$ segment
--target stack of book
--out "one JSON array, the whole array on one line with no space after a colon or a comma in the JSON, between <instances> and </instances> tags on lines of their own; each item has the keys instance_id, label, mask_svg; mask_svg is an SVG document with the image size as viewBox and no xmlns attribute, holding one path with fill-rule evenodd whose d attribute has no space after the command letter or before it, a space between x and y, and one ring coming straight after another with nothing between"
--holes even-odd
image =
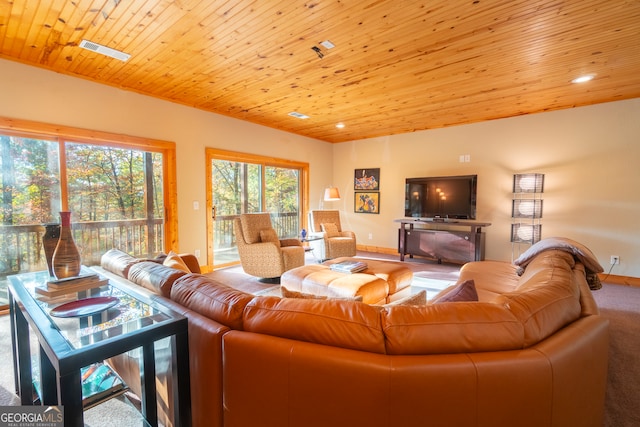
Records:
<instances>
[{"instance_id":1,"label":"stack of book","mask_svg":"<svg viewBox=\"0 0 640 427\"><path fill-rule=\"evenodd\" d=\"M77 276L61 279L53 279L49 281L44 285L35 288L36 293L49 297L54 297L93 288L102 286L108 283L108 279L103 278L94 271L83 266L79 275Z\"/></svg>"},{"instance_id":2,"label":"stack of book","mask_svg":"<svg viewBox=\"0 0 640 427\"><path fill-rule=\"evenodd\" d=\"M331 264L330 269L337 272L346 273L355 273L363 271L367 269L367 264L363 262L359 261L344 261L339 263Z\"/></svg>"},{"instance_id":3,"label":"stack of book","mask_svg":"<svg viewBox=\"0 0 640 427\"><path fill-rule=\"evenodd\" d=\"M82 387L83 405L85 409L92 407L101 402L107 399L118 396L126 391L125 385L120 377L107 365L101 362L97 362L87 367L83 368L81 372L82 376Z\"/></svg>"},{"instance_id":4,"label":"stack of book","mask_svg":"<svg viewBox=\"0 0 640 427\"><path fill-rule=\"evenodd\" d=\"M88 409L110 398L118 396L127 391L128 387L116 373L109 366L102 362L97 362L81 369L82 389L83 405L84 409ZM32 361L33 404L41 404L40 366L37 362Z\"/></svg>"}]
</instances>

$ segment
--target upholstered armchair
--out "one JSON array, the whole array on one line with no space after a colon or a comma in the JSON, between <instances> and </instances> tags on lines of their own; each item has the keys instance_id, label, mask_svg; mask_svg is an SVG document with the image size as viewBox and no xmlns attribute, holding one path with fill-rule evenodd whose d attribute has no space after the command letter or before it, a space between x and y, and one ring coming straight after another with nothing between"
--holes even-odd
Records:
<instances>
[{"instance_id":1,"label":"upholstered armchair","mask_svg":"<svg viewBox=\"0 0 640 427\"><path fill-rule=\"evenodd\" d=\"M346 231L341 228L339 210L313 210L309 212L309 227L311 231L309 238L309 244L313 251L315 257L323 261L335 258L356 255L356 235L351 231Z\"/></svg>"},{"instance_id":2,"label":"upholstered armchair","mask_svg":"<svg viewBox=\"0 0 640 427\"><path fill-rule=\"evenodd\" d=\"M253 213L249 214L242 214L234 220L234 229L239 256L243 270L248 274L265 279L273 279L278 278L286 271L296 267L303 266L305 261L305 254L304 249L298 239L279 239L272 226L269 213Z\"/></svg>"}]
</instances>

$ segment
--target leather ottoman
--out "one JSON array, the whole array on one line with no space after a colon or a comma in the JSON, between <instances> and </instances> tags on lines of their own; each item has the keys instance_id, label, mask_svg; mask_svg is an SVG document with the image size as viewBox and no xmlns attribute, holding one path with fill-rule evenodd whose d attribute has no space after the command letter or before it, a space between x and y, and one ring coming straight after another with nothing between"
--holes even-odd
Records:
<instances>
[{"instance_id":1,"label":"leather ottoman","mask_svg":"<svg viewBox=\"0 0 640 427\"><path fill-rule=\"evenodd\" d=\"M290 290L322 296L341 298L356 298L361 296L364 303L369 304L382 304L386 302L389 287L386 281L375 275L362 273L356 273L350 274L333 271L326 265L313 264L299 267L289 270L281 275L280 284Z\"/></svg>"},{"instance_id":2,"label":"leather ottoman","mask_svg":"<svg viewBox=\"0 0 640 427\"><path fill-rule=\"evenodd\" d=\"M390 261L384 261L365 259L346 257L341 257L324 262L323 265L329 266L332 264L347 261L360 261L367 264L367 269L360 273L374 275L386 281L389 288L386 304L392 302L410 295L410 288L413 278L413 272L400 262Z\"/></svg>"}]
</instances>

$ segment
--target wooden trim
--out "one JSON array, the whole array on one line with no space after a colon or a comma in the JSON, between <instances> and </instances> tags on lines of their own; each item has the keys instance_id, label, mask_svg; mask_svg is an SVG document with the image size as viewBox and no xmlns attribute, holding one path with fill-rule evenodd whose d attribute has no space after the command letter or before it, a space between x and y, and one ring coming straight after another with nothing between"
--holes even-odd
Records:
<instances>
[{"instance_id":1,"label":"wooden trim","mask_svg":"<svg viewBox=\"0 0 640 427\"><path fill-rule=\"evenodd\" d=\"M165 176L163 188L164 193L165 215L165 251L172 250L179 253L180 251L179 245L177 195L177 180L176 155L175 144L172 148L163 150L163 172Z\"/></svg>"},{"instance_id":2,"label":"wooden trim","mask_svg":"<svg viewBox=\"0 0 640 427\"><path fill-rule=\"evenodd\" d=\"M376 246L365 245L357 244L355 248L359 251L378 253L390 255L396 255L399 257L400 255L397 248L388 248Z\"/></svg>"},{"instance_id":3,"label":"wooden trim","mask_svg":"<svg viewBox=\"0 0 640 427\"><path fill-rule=\"evenodd\" d=\"M215 156L214 151L210 151L209 149L205 149L205 200L207 213L206 218L206 234L207 242L206 265L200 267L209 270L213 270L213 253L214 249L213 240L214 227L213 220L213 210L212 187L212 169L211 165L213 157Z\"/></svg>"},{"instance_id":4,"label":"wooden trim","mask_svg":"<svg viewBox=\"0 0 640 427\"><path fill-rule=\"evenodd\" d=\"M175 143L173 142L141 137L72 127L4 117L0 117L0 129L16 135L34 137L47 137L47 139L61 138L71 142L94 143L108 144L115 147L124 148L131 148L142 149L146 151L158 152L162 152L167 149L175 149Z\"/></svg>"},{"instance_id":5,"label":"wooden trim","mask_svg":"<svg viewBox=\"0 0 640 427\"><path fill-rule=\"evenodd\" d=\"M605 273L601 273L597 275L603 283L621 285L625 286L640 287L640 278L637 278L626 276L608 275Z\"/></svg>"},{"instance_id":6,"label":"wooden trim","mask_svg":"<svg viewBox=\"0 0 640 427\"><path fill-rule=\"evenodd\" d=\"M60 190L61 206L61 211L69 211L68 200L69 202L68 185L67 157L65 147L65 141L59 137L58 143L59 165Z\"/></svg>"},{"instance_id":7,"label":"wooden trim","mask_svg":"<svg viewBox=\"0 0 640 427\"><path fill-rule=\"evenodd\" d=\"M238 152L206 147L207 154L218 159L233 161L239 161L251 163L259 163L274 166L289 166L292 168L299 168L308 167L308 163L291 160L242 152Z\"/></svg>"}]
</instances>

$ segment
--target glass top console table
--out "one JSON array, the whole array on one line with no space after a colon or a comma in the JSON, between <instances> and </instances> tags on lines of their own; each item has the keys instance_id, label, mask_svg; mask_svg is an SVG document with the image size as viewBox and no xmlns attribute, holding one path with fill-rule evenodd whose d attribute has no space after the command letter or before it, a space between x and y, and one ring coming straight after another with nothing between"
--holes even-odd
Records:
<instances>
[{"instance_id":1,"label":"glass top console table","mask_svg":"<svg viewBox=\"0 0 640 427\"><path fill-rule=\"evenodd\" d=\"M45 286L50 278L47 271L9 276L9 295L16 392L20 395L22 405L32 405L34 392L29 333L34 333L38 343L40 362L39 384L42 405L63 405L65 426L83 426L83 403L81 369L95 363L138 348L142 350L141 367L142 412L147 424L157 426L156 370L153 344L166 338L170 339L174 374L174 414L177 426L191 426L187 318L151 300L145 295L114 281L100 282L102 286L75 292L56 298L43 297L35 288Z\"/></svg>"}]
</instances>

